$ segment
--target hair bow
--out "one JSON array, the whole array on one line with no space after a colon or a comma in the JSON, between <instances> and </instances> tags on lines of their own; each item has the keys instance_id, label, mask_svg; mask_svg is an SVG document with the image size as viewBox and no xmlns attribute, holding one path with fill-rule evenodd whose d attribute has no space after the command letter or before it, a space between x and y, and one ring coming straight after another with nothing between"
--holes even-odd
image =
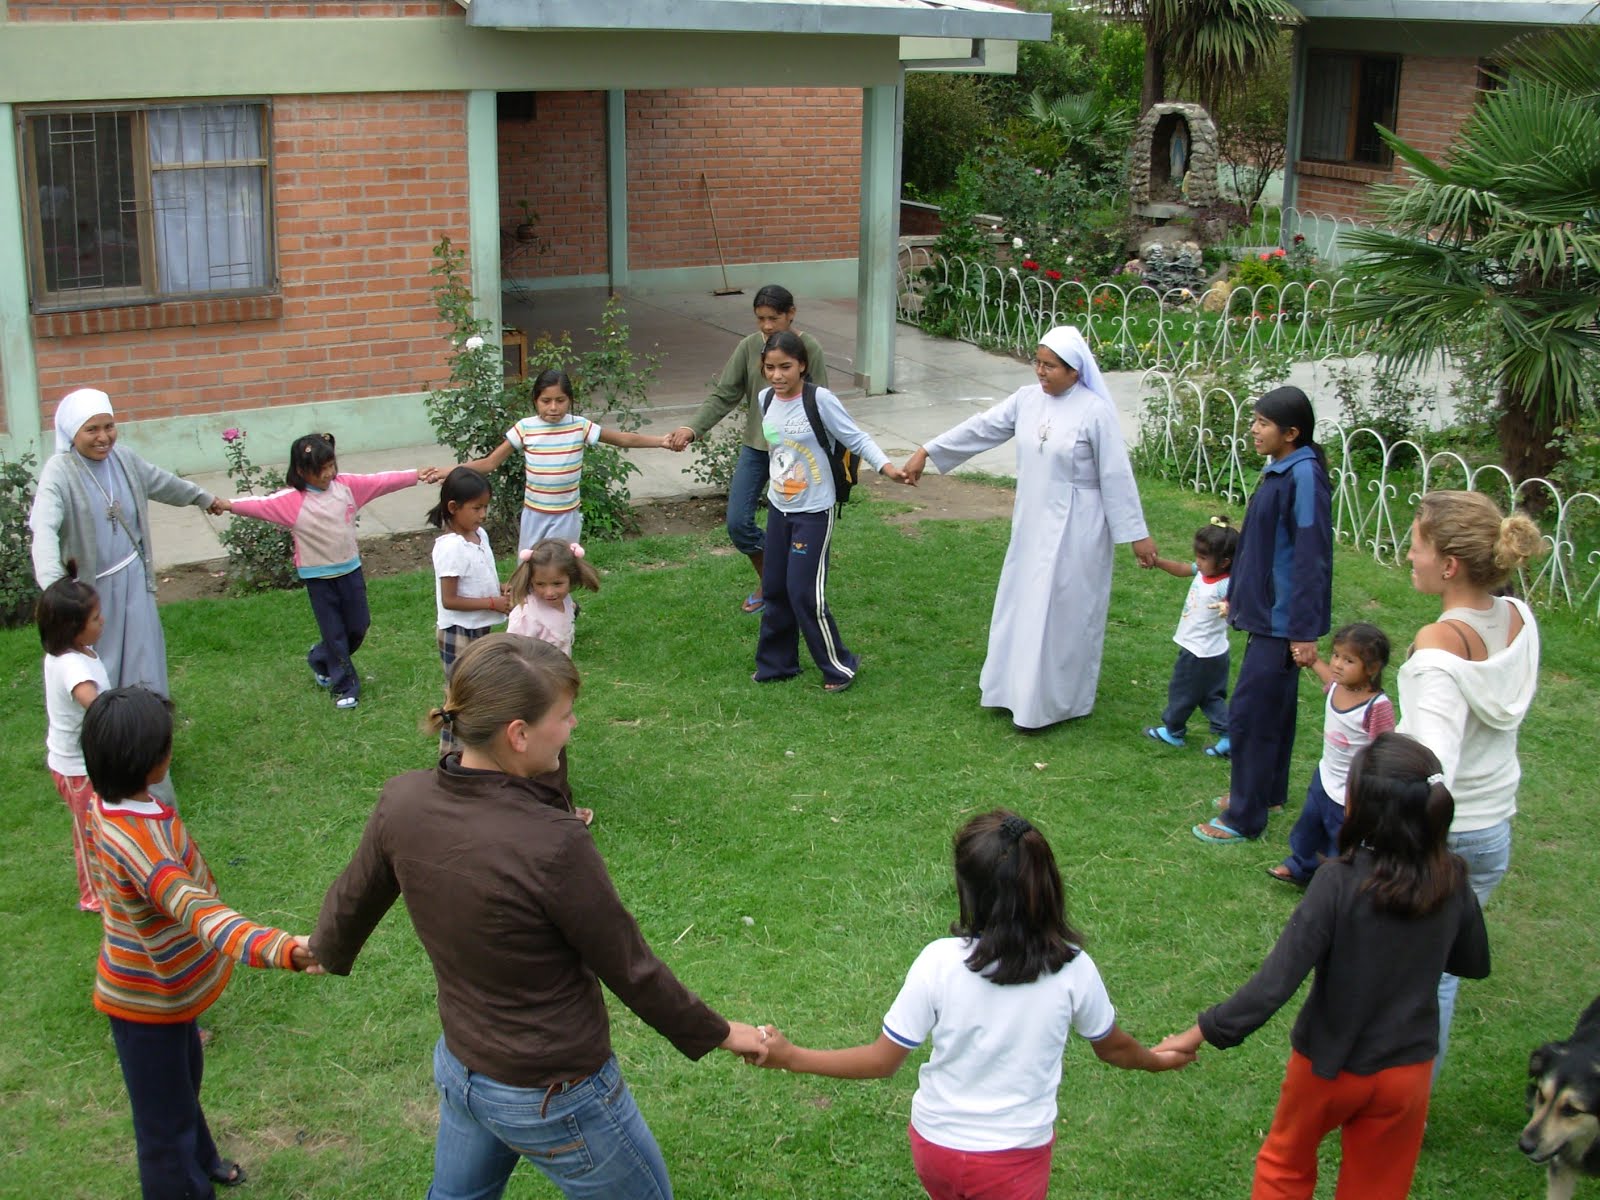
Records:
<instances>
[{"instance_id":1,"label":"hair bow","mask_svg":"<svg viewBox=\"0 0 1600 1200\"><path fill-rule=\"evenodd\" d=\"M582 545L577 542L573 542L569 544L569 548L574 558L582 560L585 556L585 551Z\"/></svg>"},{"instance_id":2,"label":"hair bow","mask_svg":"<svg viewBox=\"0 0 1600 1200\"><path fill-rule=\"evenodd\" d=\"M531 547L519 550L518 557L518 562L526 563L532 556L533 551Z\"/></svg>"}]
</instances>

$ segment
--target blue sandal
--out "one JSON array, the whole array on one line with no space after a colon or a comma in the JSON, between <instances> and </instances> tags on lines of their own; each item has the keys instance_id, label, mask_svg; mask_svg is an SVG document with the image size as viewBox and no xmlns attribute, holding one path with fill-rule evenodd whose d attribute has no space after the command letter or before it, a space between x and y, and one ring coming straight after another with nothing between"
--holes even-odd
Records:
<instances>
[{"instance_id":1,"label":"blue sandal","mask_svg":"<svg viewBox=\"0 0 1600 1200\"><path fill-rule=\"evenodd\" d=\"M765 606L765 599L755 593L749 593L743 603L742 611L749 614L761 613Z\"/></svg>"},{"instance_id":2,"label":"blue sandal","mask_svg":"<svg viewBox=\"0 0 1600 1200\"><path fill-rule=\"evenodd\" d=\"M1174 748L1183 748L1186 744L1186 740L1181 737L1176 737L1163 726L1148 727L1143 731L1146 737Z\"/></svg>"},{"instance_id":3,"label":"blue sandal","mask_svg":"<svg viewBox=\"0 0 1600 1200\"><path fill-rule=\"evenodd\" d=\"M1252 840L1217 818L1192 827L1191 833L1202 842L1217 844L1229 844L1243 842Z\"/></svg>"}]
</instances>

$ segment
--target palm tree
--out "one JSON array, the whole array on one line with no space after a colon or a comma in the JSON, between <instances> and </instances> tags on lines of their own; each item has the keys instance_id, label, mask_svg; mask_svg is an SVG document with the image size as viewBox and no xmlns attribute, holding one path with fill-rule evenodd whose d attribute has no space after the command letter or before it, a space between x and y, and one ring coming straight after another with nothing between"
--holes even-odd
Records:
<instances>
[{"instance_id":1,"label":"palm tree","mask_svg":"<svg viewBox=\"0 0 1600 1200\"><path fill-rule=\"evenodd\" d=\"M1103 0L1104 9L1116 18L1140 23L1145 33L1145 68L1140 100L1141 114L1165 98L1169 67L1194 86L1209 110L1225 93L1245 79L1275 52L1283 28L1301 23L1302 15L1286 0Z\"/></svg>"},{"instance_id":2,"label":"palm tree","mask_svg":"<svg viewBox=\"0 0 1600 1200\"><path fill-rule=\"evenodd\" d=\"M1373 189L1387 229L1348 232L1341 243L1361 256L1356 266L1367 281L1359 297L1336 314L1344 322L1374 325L1378 351L1386 360L1408 368L1453 351L1466 336L1485 346L1498 381L1498 430L1503 464L1517 480L1543 474L1559 459L1553 437L1589 404L1600 373L1600 139L1600 27L1579 26L1537 40L1515 53L1505 87L1485 93L1442 164L1435 162L1385 129L1381 133L1407 167L1412 184Z\"/></svg>"}]
</instances>

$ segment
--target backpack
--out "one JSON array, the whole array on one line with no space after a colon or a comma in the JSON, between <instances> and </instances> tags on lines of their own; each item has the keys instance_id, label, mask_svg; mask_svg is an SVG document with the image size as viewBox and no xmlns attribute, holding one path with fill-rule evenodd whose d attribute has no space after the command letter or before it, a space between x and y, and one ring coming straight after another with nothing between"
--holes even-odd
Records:
<instances>
[{"instance_id":1,"label":"backpack","mask_svg":"<svg viewBox=\"0 0 1600 1200\"><path fill-rule=\"evenodd\" d=\"M827 455L836 495L835 513L840 516L858 479L861 456L833 439L822 420L816 398L818 386L808 380L803 385L802 402L814 436ZM759 394L762 416L766 415L774 395L774 389L770 387Z\"/></svg>"}]
</instances>

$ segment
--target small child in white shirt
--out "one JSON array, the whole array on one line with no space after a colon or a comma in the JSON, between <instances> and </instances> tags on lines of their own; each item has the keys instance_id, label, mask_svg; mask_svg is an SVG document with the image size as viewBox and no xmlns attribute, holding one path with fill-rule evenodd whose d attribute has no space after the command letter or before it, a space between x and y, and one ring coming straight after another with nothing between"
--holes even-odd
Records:
<instances>
[{"instance_id":1,"label":"small child in white shirt","mask_svg":"<svg viewBox=\"0 0 1600 1200\"><path fill-rule=\"evenodd\" d=\"M1225 516L1215 516L1195 533L1193 545L1194 562L1182 563L1158 557L1151 565L1179 578L1193 578L1174 638L1179 650L1169 684L1167 704L1159 726L1145 728L1145 736L1173 747L1185 746L1187 719L1199 707L1219 740L1205 750L1209 757L1229 758L1227 686L1231 668L1226 615L1229 574L1238 543L1238 532Z\"/></svg>"},{"instance_id":2,"label":"small child in white shirt","mask_svg":"<svg viewBox=\"0 0 1600 1200\"><path fill-rule=\"evenodd\" d=\"M98 913L102 910L89 867L89 809L94 791L87 776L80 741L85 711L99 694L110 689L108 673L93 647L105 626L96 589L78 579L75 559L66 561L66 574L44 590L36 605L36 619L44 651L43 676L47 722L47 764L57 791L71 814L73 847L79 893L79 911Z\"/></svg>"},{"instance_id":3,"label":"small child in white shirt","mask_svg":"<svg viewBox=\"0 0 1600 1200\"><path fill-rule=\"evenodd\" d=\"M510 610L511 604L499 581L495 560L483 527L492 495L485 475L466 466L452 469L441 485L439 504L425 516L429 524L443 531L434 544L432 555L436 579L437 641L447 689L455 662L473 641L491 632ZM440 748L441 757L460 749L448 726L441 731Z\"/></svg>"}]
</instances>

